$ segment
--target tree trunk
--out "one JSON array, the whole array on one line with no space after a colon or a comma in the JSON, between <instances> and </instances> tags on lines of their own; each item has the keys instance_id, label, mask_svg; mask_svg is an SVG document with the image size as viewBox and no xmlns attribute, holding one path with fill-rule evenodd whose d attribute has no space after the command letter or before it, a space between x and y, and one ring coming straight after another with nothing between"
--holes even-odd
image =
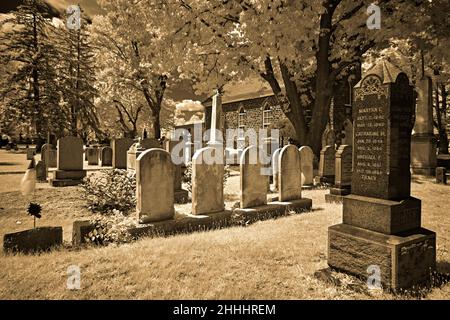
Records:
<instances>
[{"instance_id":1,"label":"tree trunk","mask_svg":"<svg viewBox=\"0 0 450 320\"><path fill-rule=\"evenodd\" d=\"M321 146L321 139L329 117L329 111L333 89L333 80L330 76L331 72L331 66L329 61L330 41L332 25L332 18L335 7L333 6L328 1L323 5L326 6L326 11L321 15L320 26L320 32L316 57L317 68L316 73L315 96L312 112L312 118L306 141L313 151L317 156L320 154Z\"/></svg>"},{"instance_id":2,"label":"tree trunk","mask_svg":"<svg viewBox=\"0 0 450 320\"><path fill-rule=\"evenodd\" d=\"M158 108L158 110L154 112L153 116L154 116L153 128L154 132L154 138L156 139L160 139L161 137L161 132L160 115L160 108Z\"/></svg>"},{"instance_id":3,"label":"tree trunk","mask_svg":"<svg viewBox=\"0 0 450 320\"><path fill-rule=\"evenodd\" d=\"M33 58L33 69L32 73L33 83L32 82L33 90L33 108L32 121L34 125L35 129L35 135L41 135L42 125L40 117L40 99L39 80L39 76L37 63L36 58ZM37 31L37 25L36 14L33 14L33 45L36 54L39 50L39 47Z\"/></svg>"}]
</instances>

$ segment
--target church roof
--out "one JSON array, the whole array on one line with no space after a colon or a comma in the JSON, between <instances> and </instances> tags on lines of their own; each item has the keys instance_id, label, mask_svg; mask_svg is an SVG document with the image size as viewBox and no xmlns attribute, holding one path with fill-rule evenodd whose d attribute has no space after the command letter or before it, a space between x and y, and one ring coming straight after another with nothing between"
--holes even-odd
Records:
<instances>
[{"instance_id":1,"label":"church roof","mask_svg":"<svg viewBox=\"0 0 450 320\"><path fill-rule=\"evenodd\" d=\"M269 85L264 81L257 78L250 78L243 81L229 83L223 87L224 92L222 96L222 104L225 104L239 101L243 101L263 97L272 96L273 92ZM206 107L210 107L212 103L212 98L210 97L201 103Z\"/></svg>"}]
</instances>

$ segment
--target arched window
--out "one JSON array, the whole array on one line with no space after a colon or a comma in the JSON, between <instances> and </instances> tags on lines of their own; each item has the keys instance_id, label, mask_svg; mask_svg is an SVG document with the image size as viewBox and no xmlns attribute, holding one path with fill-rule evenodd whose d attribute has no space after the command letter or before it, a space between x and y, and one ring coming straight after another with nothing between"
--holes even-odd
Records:
<instances>
[{"instance_id":1,"label":"arched window","mask_svg":"<svg viewBox=\"0 0 450 320\"><path fill-rule=\"evenodd\" d=\"M238 129L244 129L245 127L245 117L246 115L244 107L240 107L238 117Z\"/></svg>"},{"instance_id":2,"label":"arched window","mask_svg":"<svg viewBox=\"0 0 450 320\"><path fill-rule=\"evenodd\" d=\"M272 122L273 116L272 111L270 106L267 105L263 107L263 128L265 128L269 127Z\"/></svg>"}]
</instances>

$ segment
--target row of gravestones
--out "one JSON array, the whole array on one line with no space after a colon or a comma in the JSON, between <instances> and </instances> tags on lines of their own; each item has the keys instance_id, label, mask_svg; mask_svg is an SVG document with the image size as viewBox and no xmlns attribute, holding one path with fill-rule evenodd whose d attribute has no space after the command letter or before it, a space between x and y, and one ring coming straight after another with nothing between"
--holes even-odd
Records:
<instances>
[{"instance_id":1,"label":"row of gravestones","mask_svg":"<svg viewBox=\"0 0 450 320\"><path fill-rule=\"evenodd\" d=\"M64 186L72 186L80 184L86 175L86 171L83 168L83 143L80 138L68 136L58 140L57 145L57 149L52 149L52 145L47 144L42 147L42 160L44 171L41 175L45 181L48 175L48 168L52 167L56 167L49 180L50 184L55 187ZM106 166L111 165L116 169L126 169L134 166L134 162L130 166L131 159L134 159L147 149L160 146L149 139L145 139L134 144L132 139L126 138L122 138L111 141L111 147L106 146L100 147L86 147L85 154L88 165L95 165ZM175 166L174 171L175 178L174 185L174 195L176 203L186 202L188 198L188 192L182 189L181 166ZM37 171L40 171L40 163ZM167 148L170 148L168 143Z\"/></svg>"},{"instance_id":2,"label":"row of gravestones","mask_svg":"<svg viewBox=\"0 0 450 320\"><path fill-rule=\"evenodd\" d=\"M172 162L170 153L162 149L149 149L140 154L136 161L137 197L137 211L140 223L147 223L165 220L174 218L174 201L173 201L175 166ZM225 211L224 200L223 183L224 167L223 163L212 162L207 159L215 159L215 152L223 152L220 148L206 147L196 151L192 160L192 215L203 215ZM240 209L258 208L264 211L267 204L267 179L262 178L263 166L258 156L250 162L250 157L257 152L256 147L250 146L243 151L240 160ZM279 194L278 202L293 202L301 200L306 209L311 207L311 200L301 198L301 159L299 150L294 145L287 145L279 151L277 175Z\"/></svg>"},{"instance_id":3,"label":"row of gravestones","mask_svg":"<svg viewBox=\"0 0 450 320\"><path fill-rule=\"evenodd\" d=\"M90 146L85 148L85 159L88 163L88 165L98 165L103 167L106 166L112 166L112 156L113 152L111 147L107 146Z\"/></svg>"}]
</instances>

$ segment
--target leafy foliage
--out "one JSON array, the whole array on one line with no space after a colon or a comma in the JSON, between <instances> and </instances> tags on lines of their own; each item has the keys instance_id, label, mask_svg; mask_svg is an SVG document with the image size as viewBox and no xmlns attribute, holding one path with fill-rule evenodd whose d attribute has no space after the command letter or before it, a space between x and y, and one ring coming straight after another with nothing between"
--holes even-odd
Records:
<instances>
[{"instance_id":1,"label":"leafy foliage","mask_svg":"<svg viewBox=\"0 0 450 320\"><path fill-rule=\"evenodd\" d=\"M130 242L132 240L130 235L127 230L134 225L134 219L131 218L124 215L119 211L114 209L112 211L112 215L91 221L95 228L85 237L85 242L97 245L107 245L113 243L117 244Z\"/></svg>"},{"instance_id":2,"label":"leafy foliage","mask_svg":"<svg viewBox=\"0 0 450 320\"><path fill-rule=\"evenodd\" d=\"M85 178L82 185L83 197L87 202L88 206L93 212L108 213L115 212L112 210L118 210L124 213L127 213L136 206L136 181L135 174L127 171L128 170L114 169L112 170L102 170Z\"/></svg>"},{"instance_id":3,"label":"leafy foliage","mask_svg":"<svg viewBox=\"0 0 450 320\"><path fill-rule=\"evenodd\" d=\"M26 0L11 17L3 20L0 27L8 26L0 38L0 61L2 65L8 66L6 79L0 89L0 97L4 102L3 109L0 115L1 125L6 127L23 123L26 127L31 127L35 134L44 136L48 129L54 131L61 131L67 124L66 115L60 107L60 92L58 83L56 65L59 58L54 44L49 35L53 27L46 16L45 5L41 0Z\"/></svg>"}]
</instances>

